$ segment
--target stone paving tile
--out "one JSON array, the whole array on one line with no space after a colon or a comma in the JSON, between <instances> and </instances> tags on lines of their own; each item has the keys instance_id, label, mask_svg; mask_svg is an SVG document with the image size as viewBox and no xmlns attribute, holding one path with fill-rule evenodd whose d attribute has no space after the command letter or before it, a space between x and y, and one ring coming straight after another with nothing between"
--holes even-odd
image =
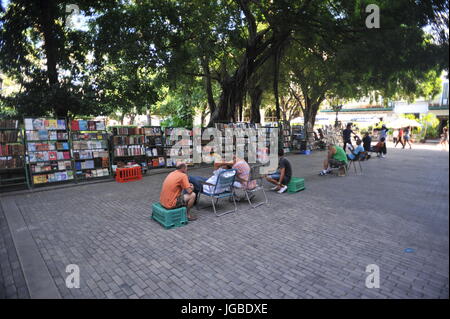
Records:
<instances>
[{"instance_id":1,"label":"stone paving tile","mask_svg":"<svg viewBox=\"0 0 450 319\"><path fill-rule=\"evenodd\" d=\"M238 203L239 213L216 218L210 211L202 210L197 221L180 228L166 230L150 218L152 202L157 201L164 175L154 175L132 183L106 183L20 195L14 197L63 298L448 298L449 275L448 270L448 153L420 150L389 150L385 160L373 159L363 165L363 176L357 176L352 172L345 178L318 175L325 152L316 152L309 156L289 156L294 168L295 175L306 178L306 190L300 193L279 195L268 191L270 205L252 209L245 203ZM0 213L0 286L11 298L26 297L17 259ZM66 264L79 264L81 275L81 289L65 288ZM377 264L380 268L380 289L367 289L365 285L367 264ZM193 174L207 176L210 169L197 169ZM415 248L415 253L405 253L404 248ZM221 207L226 208L231 204L224 202Z\"/></svg>"},{"instance_id":2,"label":"stone paving tile","mask_svg":"<svg viewBox=\"0 0 450 319\"><path fill-rule=\"evenodd\" d=\"M0 204L0 299L29 298L29 294L16 251L14 245L8 225L1 206Z\"/></svg>"}]
</instances>

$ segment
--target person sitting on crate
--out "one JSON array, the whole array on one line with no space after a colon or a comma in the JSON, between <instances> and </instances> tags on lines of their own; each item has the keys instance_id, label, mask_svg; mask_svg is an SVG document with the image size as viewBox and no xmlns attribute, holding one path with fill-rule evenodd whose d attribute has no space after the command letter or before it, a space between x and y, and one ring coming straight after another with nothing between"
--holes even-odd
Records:
<instances>
[{"instance_id":1,"label":"person sitting on crate","mask_svg":"<svg viewBox=\"0 0 450 319\"><path fill-rule=\"evenodd\" d=\"M190 211L194 204L196 197L195 193L193 192L194 186L189 182L187 172L187 165L184 163L180 163L176 165L176 170L170 173L165 179L162 185L162 189L160 195L160 203L164 208L169 209L173 209L185 206L187 211L187 216L189 221L193 221L197 219Z\"/></svg>"},{"instance_id":2,"label":"person sitting on crate","mask_svg":"<svg viewBox=\"0 0 450 319\"><path fill-rule=\"evenodd\" d=\"M278 168L276 172L267 176L266 175L266 180L276 186L271 189L281 194L285 192L288 188L287 184L288 185L291 179L292 175L292 166L290 162L284 157L284 150L279 148L278 152L279 160L278 164Z\"/></svg>"},{"instance_id":3,"label":"person sitting on crate","mask_svg":"<svg viewBox=\"0 0 450 319\"><path fill-rule=\"evenodd\" d=\"M345 176L345 167L348 163L348 159L346 153L343 148L337 145L328 145L328 152L327 157L323 164L323 170L318 174L322 176L331 173L331 168L339 168L339 176Z\"/></svg>"}]
</instances>

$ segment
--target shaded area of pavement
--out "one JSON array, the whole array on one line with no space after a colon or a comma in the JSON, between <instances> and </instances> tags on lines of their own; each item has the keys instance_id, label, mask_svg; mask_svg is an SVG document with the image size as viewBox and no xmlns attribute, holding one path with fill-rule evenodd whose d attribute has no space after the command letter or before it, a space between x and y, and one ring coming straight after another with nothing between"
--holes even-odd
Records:
<instances>
[{"instance_id":1,"label":"shaded area of pavement","mask_svg":"<svg viewBox=\"0 0 450 319\"><path fill-rule=\"evenodd\" d=\"M152 202L158 201L160 188L165 175L154 175L132 183L103 183L6 197L15 203L62 298L448 298L449 237L448 230L448 153L420 147L412 150L389 149L387 159L373 159L363 164L363 176L355 175L352 170L348 177L318 176L326 152L316 152L311 155L289 155L296 176L306 178L306 190L295 194L279 194L268 192L270 205L250 210L248 203L239 203L239 213L216 218L210 210L201 210L198 220L180 228L166 230L150 218ZM0 297L28 297L23 278L19 276L10 233L4 215L0 211L0 263L2 271L0 281ZM366 267L369 263L379 265L381 277L379 289L366 289ZM68 289L65 284L67 264L77 264L80 268L80 289ZM191 174L209 176L210 168L195 169ZM226 208L231 204L225 201L221 207ZM406 253L405 248L413 248L414 252Z\"/></svg>"}]
</instances>

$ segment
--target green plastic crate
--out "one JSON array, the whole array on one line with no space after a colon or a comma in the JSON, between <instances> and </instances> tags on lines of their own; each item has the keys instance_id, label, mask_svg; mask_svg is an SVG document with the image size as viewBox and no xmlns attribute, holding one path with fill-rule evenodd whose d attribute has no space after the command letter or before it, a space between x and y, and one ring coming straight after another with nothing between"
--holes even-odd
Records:
<instances>
[{"instance_id":1,"label":"green plastic crate","mask_svg":"<svg viewBox=\"0 0 450 319\"><path fill-rule=\"evenodd\" d=\"M298 192L305 189L305 183L303 178L292 177L288 185L288 193L293 193Z\"/></svg>"},{"instance_id":2,"label":"green plastic crate","mask_svg":"<svg viewBox=\"0 0 450 319\"><path fill-rule=\"evenodd\" d=\"M184 207L168 210L161 206L160 203L152 203L152 218L158 222L167 229L184 226L188 223L187 215L186 211L186 207Z\"/></svg>"}]
</instances>

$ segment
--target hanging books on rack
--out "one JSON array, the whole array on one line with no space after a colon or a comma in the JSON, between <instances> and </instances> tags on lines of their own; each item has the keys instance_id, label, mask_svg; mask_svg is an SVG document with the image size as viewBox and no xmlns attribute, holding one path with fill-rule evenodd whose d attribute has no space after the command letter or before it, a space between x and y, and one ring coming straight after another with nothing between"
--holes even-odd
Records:
<instances>
[{"instance_id":1,"label":"hanging books on rack","mask_svg":"<svg viewBox=\"0 0 450 319\"><path fill-rule=\"evenodd\" d=\"M67 124L65 119L29 118L24 118L25 130L27 162L29 168L32 185L45 184L58 182L71 181L74 179L72 159L70 151L70 144Z\"/></svg>"},{"instance_id":2,"label":"hanging books on rack","mask_svg":"<svg viewBox=\"0 0 450 319\"><path fill-rule=\"evenodd\" d=\"M110 167L109 154L108 135L106 131L106 127L104 121L88 120L71 120L72 153L74 160L74 165L75 177L77 181L81 181L94 178L110 176Z\"/></svg>"},{"instance_id":3,"label":"hanging books on rack","mask_svg":"<svg viewBox=\"0 0 450 319\"><path fill-rule=\"evenodd\" d=\"M145 143L145 132L144 128L133 127L129 126L125 126L123 127L111 127L112 134L111 141L111 156L112 169L113 173L117 167L122 167L128 164L134 165L135 164L139 164L145 173L147 167Z\"/></svg>"},{"instance_id":4,"label":"hanging books on rack","mask_svg":"<svg viewBox=\"0 0 450 319\"><path fill-rule=\"evenodd\" d=\"M145 152L147 159L147 165L148 169L158 168L165 167L166 162L165 157L163 143L163 135L161 127L157 126L144 126L144 139Z\"/></svg>"},{"instance_id":5,"label":"hanging books on rack","mask_svg":"<svg viewBox=\"0 0 450 319\"><path fill-rule=\"evenodd\" d=\"M23 142L23 132L19 125L19 120L13 119L1 119L0 122L0 191L12 190L26 187L28 178L25 168L25 148Z\"/></svg>"},{"instance_id":6,"label":"hanging books on rack","mask_svg":"<svg viewBox=\"0 0 450 319\"><path fill-rule=\"evenodd\" d=\"M180 136L179 135L177 140L172 140L171 137L174 132L177 128L171 127L166 127L164 131L164 138L165 142L164 149L164 155L166 159L166 167L170 168L176 166L177 162L182 158L183 163L184 162L189 166L193 165L193 144L192 137L193 131L189 129L189 138ZM175 143L176 145L183 147L179 149L177 154L173 154ZM186 148L188 149L188 156L184 157L185 154L183 154L182 148Z\"/></svg>"}]
</instances>

